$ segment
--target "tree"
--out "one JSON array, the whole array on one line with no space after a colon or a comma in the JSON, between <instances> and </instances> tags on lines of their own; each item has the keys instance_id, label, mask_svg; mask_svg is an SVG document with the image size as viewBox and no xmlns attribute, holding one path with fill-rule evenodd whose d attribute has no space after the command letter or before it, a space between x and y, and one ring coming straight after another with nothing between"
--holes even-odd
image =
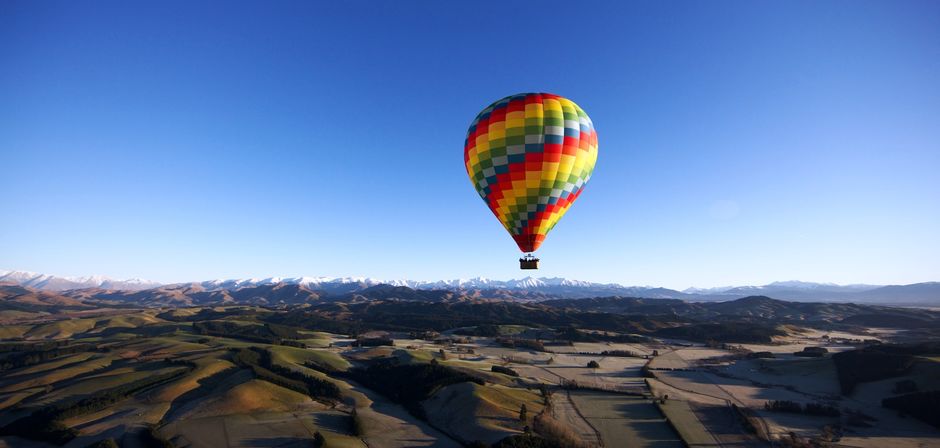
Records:
<instances>
[{"instance_id":1,"label":"tree","mask_svg":"<svg viewBox=\"0 0 940 448\"><path fill-rule=\"evenodd\" d=\"M100 440L87 446L86 448L119 448L119 446L112 437L107 439Z\"/></svg>"},{"instance_id":2,"label":"tree","mask_svg":"<svg viewBox=\"0 0 940 448\"><path fill-rule=\"evenodd\" d=\"M316 448L321 448L325 446L326 442L326 440L324 436L318 431L317 430L314 434L313 439L313 447Z\"/></svg>"},{"instance_id":3,"label":"tree","mask_svg":"<svg viewBox=\"0 0 940 448\"><path fill-rule=\"evenodd\" d=\"M527 420L527 408L525 404L522 404L519 411L519 421L524 422Z\"/></svg>"},{"instance_id":4,"label":"tree","mask_svg":"<svg viewBox=\"0 0 940 448\"><path fill-rule=\"evenodd\" d=\"M596 369L600 367L597 361L593 360L591 360L587 365L587 367L592 369Z\"/></svg>"},{"instance_id":5,"label":"tree","mask_svg":"<svg viewBox=\"0 0 940 448\"><path fill-rule=\"evenodd\" d=\"M351 418L352 428L351 428L353 435L360 436L360 437L364 435L364 427L363 423L361 419L358 415L357 409L353 408L351 412Z\"/></svg>"}]
</instances>

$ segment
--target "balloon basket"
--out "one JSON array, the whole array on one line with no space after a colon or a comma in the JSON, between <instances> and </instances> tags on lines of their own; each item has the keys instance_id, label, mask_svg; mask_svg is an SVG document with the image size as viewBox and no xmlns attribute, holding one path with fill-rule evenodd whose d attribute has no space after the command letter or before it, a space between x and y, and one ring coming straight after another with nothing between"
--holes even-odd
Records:
<instances>
[{"instance_id":1,"label":"balloon basket","mask_svg":"<svg viewBox=\"0 0 940 448\"><path fill-rule=\"evenodd\" d=\"M526 256L519 259L520 265L520 269L525 270L537 270L540 259L536 258L530 254L527 254Z\"/></svg>"}]
</instances>

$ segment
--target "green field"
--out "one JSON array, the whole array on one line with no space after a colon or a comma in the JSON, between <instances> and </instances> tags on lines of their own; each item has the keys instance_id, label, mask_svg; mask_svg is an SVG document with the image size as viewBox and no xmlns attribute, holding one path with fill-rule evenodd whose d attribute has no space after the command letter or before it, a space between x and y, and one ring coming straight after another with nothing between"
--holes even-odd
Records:
<instances>
[{"instance_id":1,"label":"green field","mask_svg":"<svg viewBox=\"0 0 940 448\"><path fill-rule=\"evenodd\" d=\"M680 448L684 446L679 436L669 425L652 402L646 398L618 394L587 391L572 391L570 395L572 400L580 412L600 434L606 448L626 447L651 447L662 448L673 447Z\"/></svg>"},{"instance_id":2,"label":"green field","mask_svg":"<svg viewBox=\"0 0 940 448\"><path fill-rule=\"evenodd\" d=\"M672 424L682 439L691 447L716 447L721 445L718 442L701 422L690 407L688 402L677 400L668 400L664 403L658 404L662 412Z\"/></svg>"},{"instance_id":3,"label":"green field","mask_svg":"<svg viewBox=\"0 0 940 448\"><path fill-rule=\"evenodd\" d=\"M270 346L274 362L290 363L302 366L307 363L311 363L326 368L327 370L344 371L350 367L350 363L339 355L335 353L323 350L315 349L308 349L286 346Z\"/></svg>"}]
</instances>

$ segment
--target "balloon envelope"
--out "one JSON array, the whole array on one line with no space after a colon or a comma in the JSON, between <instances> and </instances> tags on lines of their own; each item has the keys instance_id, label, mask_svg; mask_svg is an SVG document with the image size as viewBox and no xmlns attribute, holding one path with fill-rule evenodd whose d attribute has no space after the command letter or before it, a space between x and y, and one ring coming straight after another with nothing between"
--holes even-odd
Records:
<instances>
[{"instance_id":1,"label":"balloon envelope","mask_svg":"<svg viewBox=\"0 0 940 448\"><path fill-rule=\"evenodd\" d=\"M467 172L475 188L524 253L539 249L546 236L579 196L592 174L597 156L597 134L589 117L576 103L557 95L545 93L522 93L500 99L483 110L472 122L465 142L464 159Z\"/></svg>"}]
</instances>

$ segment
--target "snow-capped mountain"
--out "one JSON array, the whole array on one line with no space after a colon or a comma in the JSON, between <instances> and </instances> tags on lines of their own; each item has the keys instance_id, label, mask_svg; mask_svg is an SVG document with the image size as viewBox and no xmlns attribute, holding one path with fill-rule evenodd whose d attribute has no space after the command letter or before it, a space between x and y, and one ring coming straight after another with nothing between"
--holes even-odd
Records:
<instances>
[{"instance_id":1,"label":"snow-capped mountain","mask_svg":"<svg viewBox=\"0 0 940 448\"><path fill-rule=\"evenodd\" d=\"M348 285L352 284L365 286L366 287L392 283L370 278L362 277L295 277L288 278L274 277L259 279L255 278L243 279L233 279L204 281L199 283L203 288L209 291L235 289L243 287L282 284L287 284L303 286L309 289L317 289L326 285ZM396 285L397 286L409 286L404 284Z\"/></svg>"},{"instance_id":2,"label":"snow-capped mountain","mask_svg":"<svg viewBox=\"0 0 940 448\"><path fill-rule=\"evenodd\" d=\"M418 290L484 291L489 290L501 290L557 293L564 289L564 296L580 296L611 295L629 290L620 285L595 283L561 278L540 278L528 277L506 281L489 279L482 277L432 281L419 281L402 279L394 280L383 280L366 277L272 277L268 278L231 279L206 281L197 283L207 291L217 291L277 284L297 285L312 290L331 292L350 292L381 285L412 288ZM674 291L678 295L682 295Z\"/></svg>"},{"instance_id":3,"label":"snow-capped mountain","mask_svg":"<svg viewBox=\"0 0 940 448\"><path fill-rule=\"evenodd\" d=\"M312 291L319 291L331 294L354 292L381 285L412 288L418 290L446 290L466 292L503 290L537 293L544 297L589 297L619 295L626 295L656 298L679 298L685 294L673 290L650 287L626 287L613 283L596 283L557 277L551 278L528 277L509 280L495 280L482 277L431 281L419 281L403 279L393 280L384 280L367 277L278 277L231 279L221 279L181 284L187 287L196 286L204 292L229 291L244 288L278 285L296 285ZM0 282L10 282L43 290L56 291L93 288L136 291L165 286L170 287L175 286L140 280L115 280L100 276L80 278L61 277L20 271L0 271Z\"/></svg>"},{"instance_id":4,"label":"snow-capped mountain","mask_svg":"<svg viewBox=\"0 0 940 448\"><path fill-rule=\"evenodd\" d=\"M426 282L408 282L407 286L416 287L420 289L438 289L442 288L449 289L534 289L548 287L596 287L613 286L618 287L621 285L595 283L563 278L535 278L530 276L520 279L516 279L504 281L489 279L482 277L444 281Z\"/></svg>"},{"instance_id":5,"label":"snow-capped mountain","mask_svg":"<svg viewBox=\"0 0 940 448\"><path fill-rule=\"evenodd\" d=\"M534 289L554 287L593 288L607 288L614 289L623 287L617 284L605 284L560 278L541 278L527 277L520 279L502 281L478 277L474 278L431 281L420 281L400 279L394 280L383 280L366 277L273 277L260 279L254 278L204 281L199 284L207 290L216 290L276 284L280 283L298 285L311 289L340 285L360 285L366 287L381 285L399 286L425 290L444 289L459 290L500 289Z\"/></svg>"},{"instance_id":6,"label":"snow-capped mountain","mask_svg":"<svg viewBox=\"0 0 940 448\"><path fill-rule=\"evenodd\" d=\"M614 283L597 283L562 278L528 277L510 280L495 280L482 277L431 281L399 280L384 280L366 277L278 277L216 280L166 285L140 279L116 280L100 276L73 278L18 271L0 271L0 283L12 283L41 290L54 291L93 289L128 291L160 290L167 294L178 294L182 291L203 293L213 296L229 296L236 301L238 294L228 294L253 288L259 291L282 290L285 285L315 296L332 296L361 292L379 287L404 288L421 291L446 291L465 296L535 300L556 298L629 297L660 299L680 299L694 301L724 301L751 296L763 296L792 301L892 303L903 300L907 303L934 303L940 301L940 283L923 283L908 285L884 286L859 284L847 285L793 281L775 282L760 286L733 286L710 288L689 288L683 291L651 286L625 286Z\"/></svg>"},{"instance_id":7,"label":"snow-capped mountain","mask_svg":"<svg viewBox=\"0 0 940 448\"><path fill-rule=\"evenodd\" d=\"M76 289L93 288L120 290L143 290L160 286L160 283L141 279L133 279L119 280L101 276L75 277L61 277L24 271L0 270L0 282L6 282L48 291L60 291Z\"/></svg>"}]
</instances>

